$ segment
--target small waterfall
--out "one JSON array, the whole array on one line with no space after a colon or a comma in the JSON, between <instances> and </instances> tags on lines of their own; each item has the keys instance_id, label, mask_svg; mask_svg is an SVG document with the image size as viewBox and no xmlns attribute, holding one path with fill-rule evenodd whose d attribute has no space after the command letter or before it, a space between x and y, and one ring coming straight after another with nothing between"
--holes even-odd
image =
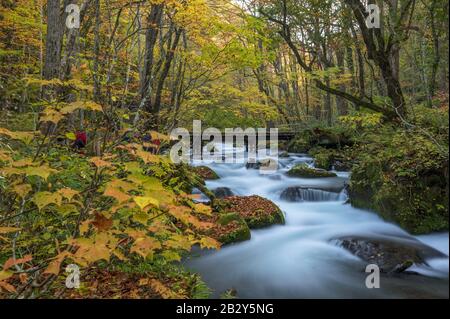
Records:
<instances>
[{"instance_id":1,"label":"small waterfall","mask_svg":"<svg viewBox=\"0 0 450 319\"><path fill-rule=\"evenodd\" d=\"M280 194L280 199L292 202L301 201L309 201L313 202L328 201L344 201L348 198L345 190L344 190L339 193L326 191L319 189L308 188L298 187L289 187Z\"/></svg>"}]
</instances>

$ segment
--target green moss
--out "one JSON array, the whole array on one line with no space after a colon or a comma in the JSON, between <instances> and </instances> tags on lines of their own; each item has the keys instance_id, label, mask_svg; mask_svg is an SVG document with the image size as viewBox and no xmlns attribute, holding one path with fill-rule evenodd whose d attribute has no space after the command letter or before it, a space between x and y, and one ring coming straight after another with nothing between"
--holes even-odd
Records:
<instances>
[{"instance_id":1,"label":"green moss","mask_svg":"<svg viewBox=\"0 0 450 319\"><path fill-rule=\"evenodd\" d=\"M333 164L334 154L333 150L326 149L321 147L316 147L312 149L311 149L309 153L310 155L314 157L315 161L315 167L318 168L326 170L330 170L331 169Z\"/></svg>"},{"instance_id":2,"label":"green moss","mask_svg":"<svg viewBox=\"0 0 450 319\"><path fill-rule=\"evenodd\" d=\"M448 230L449 226L448 203L448 159L434 142L427 137L416 133L414 134L395 128L386 128L364 136L365 142L357 149L358 162L353 166L349 189L350 201L354 207L371 209L387 220L398 223L401 227L414 234L421 234L439 231ZM441 140L444 146L448 141Z\"/></svg>"},{"instance_id":3,"label":"green moss","mask_svg":"<svg viewBox=\"0 0 450 319\"><path fill-rule=\"evenodd\" d=\"M287 173L288 176L296 177L309 178L319 178L334 177L338 176L334 173L323 170L317 169L312 168L305 164L298 164L289 170Z\"/></svg>"},{"instance_id":4,"label":"green moss","mask_svg":"<svg viewBox=\"0 0 450 319\"><path fill-rule=\"evenodd\" d=\"M277 224L285 224L285 220L284 215L281 210L278 209L275 213L270 214L266 214L262 212L261 213L258 217L245 218L245 222L246 222L249 228L254 229L262 228L270 226Z\"/></svg>"},{"instance_id":5,"label":"green moss","mask_svg":"<svg viewBox=\"0 0 450 319\"><path fill-rule=\"evenodd\" d=\"M311 144L309 140L305 137L301 136L293 140L288 144L287 149L289 152L296 153L306 153L311 148Z\"/></svg>"},{"instance_id":6,"label":"green moss","mask_svg":"<svg viewBox=\"0 0 450 319\"><path fill-rule=\"evenodd\" d=\"M224 226L228 225L233 222L235 222L240 226L235 230L233 231L221 236L219 240L223 245L249 240L251 237L251 233L249 227L239 214L235 213L226 213L221 215L218 221L219 224Z\"/></svg>"}]
</instances>

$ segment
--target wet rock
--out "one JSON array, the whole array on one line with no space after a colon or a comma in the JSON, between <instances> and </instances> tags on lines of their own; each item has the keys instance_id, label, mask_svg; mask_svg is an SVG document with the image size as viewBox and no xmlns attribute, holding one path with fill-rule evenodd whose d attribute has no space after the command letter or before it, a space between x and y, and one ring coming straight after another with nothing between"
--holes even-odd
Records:
<instances>
[{"instance_id":1,"label":"wet rock","mask_svg":"<svg viewBox=\"0 0 450 319\"><path fill-rule=\"evenodd\" d=\"M289 153L287 152L283 152L279 154L279 158L286 158L290 157Z\"/></svg>"},{"instance_id":2,"label":"wet rock","mask_svg":"<svg viewBox=\"0 0 450 319\"><path fill-rule=\"evenodd\" d=\"M305 164L297 164L287 172L287 175L292 177L311 178L319 178L334 177L338 177L335 173L320 169L312 168Z\"/></svg>"},{"instance_id":3,"label":"wet rock","mask_svg":"<svg viewBox=\"0 0 450 319\"><path fill-rule=\"evenodd\" d=\"M193 167L193 171L204 180L216 180L220 178L217 174L216 172L215 172L210 168L206 166L199 166L197 167Z\"/></svg>"},{"instance_id":4,"label":"wet rock","mask_svg":"<svg viewBox=\"0 0 450 319\"><path fill-rule=\"evenodd\" d=\"M259 196L254 195L252 196L236 196L228 197L222 200L224 204L224 210L227 212L231 212L239 214L245 221L250 228L261 228L276 224L284 224L285 222L284 216L279 207L269 200L266 199Z\"/></svg>"},{"instance_id":5,"label":"wet rock","mask_svg":"<svg viewBox=\"0 0 450 319\"><path fill-rule=\"evenodd\" d=\"M231 190L230 188L226 187L221 187L214 189L213 192L217 199L218 198L223 198L231 196L235 195L234 194Z\"/></svg>"},{"instance_id":6,"label":"wet rock","mask_svg":"<svg viewBox=\"0 0 450 319\"><path fill-rule=\"evenodd\" d=\"M340 192L335 192L327 191L320 189L311 188L303 187L289 187L283 191L280 196L280 199L291 202L306 201L315 201L313 202L322 201L337 201L343 199Z\"/></svg>"},{"instance_id":7,"label":"wet rock","mask_svg":"<svg viewBox=\"0 0 450 319\"><path fill-rule=\"evenodd\" d=\"M447 256L430 247L425 245L418 241L410 243L395 242L382 239L354 238L341 238L336 240L337 244L363 260L369 264L376 264L380 268L381 272L388 273L398 273L403 272L413 265L413 263L420 264L426 264L426 259L435 258L442 258Z\"/></svg>"},{"instance_id":8,"label":"wet rock","mask_svg":"<svg viewBox=\"0 0 450 319\"><path fill-rule=\"evenodd\" d=\"M265 167L269 166L270 162L269 160L263 160L259 161L254 162L256 163L247 162L246 165L246 169L260 169L261 167Z\"/></svg>"}]
</instances>

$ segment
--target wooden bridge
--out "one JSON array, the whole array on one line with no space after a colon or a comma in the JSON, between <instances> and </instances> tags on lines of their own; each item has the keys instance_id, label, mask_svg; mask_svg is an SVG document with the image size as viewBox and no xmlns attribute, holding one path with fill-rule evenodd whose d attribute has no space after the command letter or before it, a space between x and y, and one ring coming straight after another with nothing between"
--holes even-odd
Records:
<instances>
[{"instance_id":1,"label":"wooden bridge","mask_svg":"<svg viewBox=\"0 0 450 319\"><path fill-rule=\"evenodd\" d=\"M293 139L297 134L303 130L310 128L310 124L304 122L302 123L292 123L288 124L278 125L276 127L272 127L262 128L265 133L265 136L266 141L269 141L271 137L271 129L278 129L278 134L277 136L279 141L289 141ZM248 142L248 138L249 132L242 129L236 129L230 134L233 136L234 142L239 139L244 139L244 142L247 146ZM257 141L264 135L262 132L255 128L256 137ZM222 130L222 137L225 138L225 130ZM193 132L191 130L190 134L191 138L193 136ZM202 143L208 143L208 141L202 141Z\"/></svg>"}]
</instances>

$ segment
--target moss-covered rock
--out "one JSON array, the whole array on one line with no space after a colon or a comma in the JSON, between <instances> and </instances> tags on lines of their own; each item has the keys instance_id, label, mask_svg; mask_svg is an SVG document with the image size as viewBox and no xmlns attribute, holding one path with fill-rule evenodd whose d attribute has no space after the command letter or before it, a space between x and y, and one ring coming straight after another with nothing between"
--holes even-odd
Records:
<instances>
[{"instance_id":1,"label":"moss-covered rock","mask_svg":"<svg viewBox=\"0 0 450 319\"><path fill-rule=\"evenodd\" d=\"M210 168L206 166L199 166L197 167L193 167L193 170L197 175L205 180L215 180L220 179L220 178L216 172Z\"/></svg>"},{"instance_id":2,"label":"moss-covered rock","mask_svg":"<svg viewBox=\"0 0 450 319\"><path fill-rule=\"evenodd\" d=\"M314 158L315 162L315 167L322 169L329 170L334 169L338 171L350 171L353 164L354 160L351 153L351 149L347 147L340 149L329 149L322 147L313 147L308 153Z\"/></svg>"},{"instance_id":3,"label":"moss-covered rock","mask_svg":"<svg viewBox=\"0 0 450 319\"><path fill-rule=\"evenodd\" d=\"M225 211L239 214L245 221L250 228L260 228L270 226L276 224L284 224L285 221L283 213L278 206L269 200L266 199L259 196L254 195L245 197L236 196L228 197L222 201L224 202L224 209Z\"/></svg>"},{"instance_id":4,"label":"moss-covered rock","mask_svg":"<svg viewBox=\"0 0 450 319\"><path fill-rule=\"evenodd\" d=\"M220 215L217 221L221 228L226 231L219 235L218 240L224 245L243 241L251 239L251 233L249 228L247 224L244 220L239 214L235 213L225 213Z\"/></svg>"},{"instance_id":5,"label":"moss-covered rock","mask_svg":"<svg viewBox=\"0 0 450 319\"><path fill-rule=\"evenodd\" d=\"M312 168L307 165L302 163L297 165L290 169L287 173L287 175L292 177L311 178L322 178L333 177L337 177L336 173L326 171L326 170Z\"/></svg>"},{"instance_id":6,"label":"moss-covered rock","mask_svg":"<svg viewBox=\"0 0 450 319\"><path fill-rule=\"evenodd\" d=\"M213 226L202 231L202 234L210 237L215 239L224 245L235 243L251 239L251 233L249 228L247 224L243 218L237 213L229 212L223 212L215 212L210 216L206 216L202 215L197 217L203 222L211 223Z\"/></svg>"},{"instance_id":7,"label":"moss-covered rock","mask_svg":"<svg viewBox=\"0 0 450 319\"><path fill-rule=\"evenodd\" d=\"M314 157L315 163L315 167L320 169L329 170L332 168L333 164L333 157L334 153L333 150L326 149L321 147L317 147L310 150L309 154Z\"/></svg>"}]
</instances>

